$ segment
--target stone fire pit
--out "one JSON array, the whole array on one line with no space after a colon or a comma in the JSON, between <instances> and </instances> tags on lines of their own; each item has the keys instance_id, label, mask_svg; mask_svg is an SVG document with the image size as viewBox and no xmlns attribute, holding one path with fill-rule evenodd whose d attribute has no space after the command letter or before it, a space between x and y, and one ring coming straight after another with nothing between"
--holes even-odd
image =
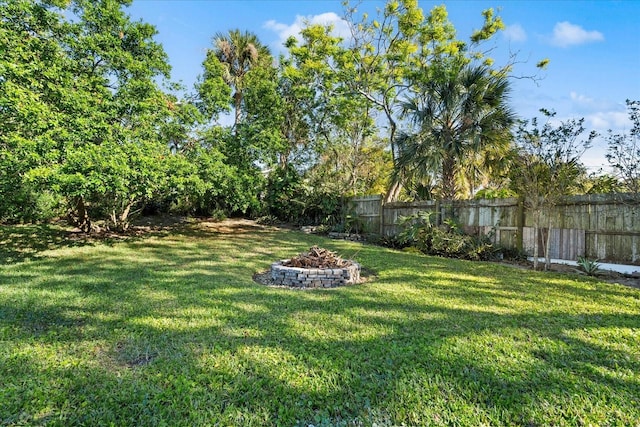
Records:
<instances>
[{"instance_id":1,"label":"stone fire pit","mask_svg":"<svg viewBox=\"0 0 640 427\"><path fill-rule=\"evenodd\" d=\"M294 258L273 263L270 272L273 285L280 285L303 288L330 288L360 282L360 266L356 261L342 259L333 252L313 246L308 253L301 254Z\"/></svg>"}]
</instances>

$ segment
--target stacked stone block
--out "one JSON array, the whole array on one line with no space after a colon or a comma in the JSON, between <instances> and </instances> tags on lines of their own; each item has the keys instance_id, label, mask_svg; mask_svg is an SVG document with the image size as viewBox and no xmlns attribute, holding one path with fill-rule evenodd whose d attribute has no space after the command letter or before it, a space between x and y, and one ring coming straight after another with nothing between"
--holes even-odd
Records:
<instances>
[{"instance_id":1,"label":"stacked stone block","mask_svg":"<svg viewBox=\"0 0 640 427\"><path fill-rule=\"evenodd\" d=\"M287 261L286 260L274 263L271 265L271 276L274 284L293 287L308 288L329 288L353 283L357 283L360 279L360 265L355 262L348 266L341 268L321 269L323 268L303 268L282 266L282 263Z\"/></svg>"}]
</instances>

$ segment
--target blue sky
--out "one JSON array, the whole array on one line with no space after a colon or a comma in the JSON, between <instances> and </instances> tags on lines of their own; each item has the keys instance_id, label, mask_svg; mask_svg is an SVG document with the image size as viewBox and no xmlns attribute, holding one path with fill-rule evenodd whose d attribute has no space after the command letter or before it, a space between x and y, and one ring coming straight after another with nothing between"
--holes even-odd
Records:
<instances>
[{"instance_id":1,"label":"blue sky","mask_svg":"<svg viewBox=\"0 0 640 427\"><path fill-rule=\"evenodd\" d=\"M522 118L532 118L540 108L554 109L559 119L584 117L588 128L601 132L611 129L621 131L629 128L624 99L640 100L640 1L629 0L605 1L513 1L458 0L434 2L419 1L426 14L434 5L445 4L460 37L464 39L482 24L481 11L490 7L497 10L508 28L496 37L493 56L499 65L513 51L523 63L516 66L515 74L527 75L535 72L534 65L539 59L550 58L548 70L538 74L542 79L536 83L528 79L513 79L512 105ZM254 32L276 54L282 51L281 43L289 36L297 33L305 21L333 24L339 33L344 26L340 21L343 11L340 1L330 0L231 0L135 0L128 10L132 17L155 25L159 32L156 39L163 44L172 65L172 79L191 87L201 72L201 63L215 33L237 28ZM601 141L583 156L583 162L593 171L605 165L604 145ZM358 9L374 14L386 1L364 0Z\"/></svg>"}]
</instances>

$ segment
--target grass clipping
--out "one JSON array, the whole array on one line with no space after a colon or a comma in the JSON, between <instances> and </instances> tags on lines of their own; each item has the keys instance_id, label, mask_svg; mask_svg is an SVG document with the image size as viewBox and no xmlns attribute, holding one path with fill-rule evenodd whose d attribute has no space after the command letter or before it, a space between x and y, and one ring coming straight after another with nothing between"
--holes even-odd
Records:
<instances>
[{"instance_id":1,"label":"grass clipping","mask_svg":"<svg viewBox=\"0 0 640 427\"><path fill-rule=\"evenodd\" d=\"M343 259L334 252L328 250L317 246L312 246L308 253L302 253L282 263L282 266L304 268L342 268L352 265L352 262Z\"/></svg>"}]
</instances>

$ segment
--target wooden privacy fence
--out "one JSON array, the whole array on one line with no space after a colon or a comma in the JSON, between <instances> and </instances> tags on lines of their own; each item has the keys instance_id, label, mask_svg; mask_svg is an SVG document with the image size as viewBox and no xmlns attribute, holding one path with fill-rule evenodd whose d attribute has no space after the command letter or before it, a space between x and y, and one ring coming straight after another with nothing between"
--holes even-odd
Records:
<instances>
[{"instance_id":1,"label":"wooden privacy fence","mask_svg":"<svg viewBox=\"0 0 640 427\"><path fill-rule=\"evenodd\" d=\"M640 264L640 197L606 195L570 196L548 212L544 212L539 224L545 225L551 220L551 230L543 229L539 236L539 256L542 256L542 239L550 231L550 258L574 260L579 256L615 263ZM438 201L396 202L384 204L382 196L366 196L352 199L354 211L368 232L389 236L397 235L401 229L398 224L401 217L424 211L434 212L438 221L453 215L467 233L491 235L494 243L508 248L521 249L532 256L534 245L533 213L527 211L517 199L467 200L446 204Z\"/></svg>"}]
</instances>

